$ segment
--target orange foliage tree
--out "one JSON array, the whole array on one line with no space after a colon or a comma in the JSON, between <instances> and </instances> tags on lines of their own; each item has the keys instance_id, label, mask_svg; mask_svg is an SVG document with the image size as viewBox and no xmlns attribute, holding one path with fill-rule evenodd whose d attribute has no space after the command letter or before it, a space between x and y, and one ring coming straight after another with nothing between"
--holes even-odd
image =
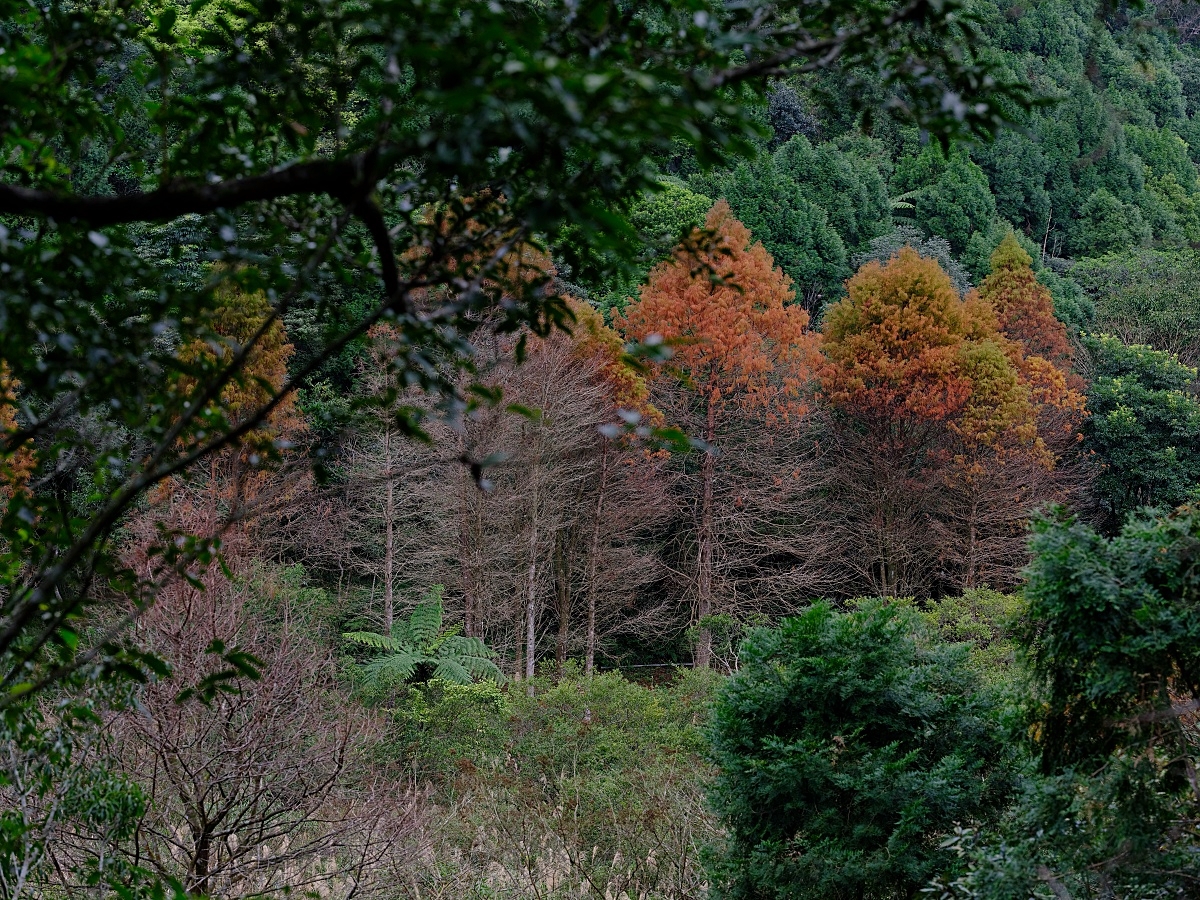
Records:
<instances>
[{"instance_id":1,"label":"orange foliage tree","mask_svg":"<svg viewBox=\"0 0 1200 900\"><path fill-rule=\"evenodd\" d=\"M1033 507L1056 494L1053 472L1056 460L1039 427L1045 409L1078 409L1079 397L1066 386L1065 374L1000 328L1004 319L987 299L973 293L963 300L938 264L907 247L885 265L869 262L848 283L848 296L829 311L824 322L820 382L827 432L836 445L838 476L830 493L829 525L843 551L841 561L857 578L859 588L887 595L928 594L942 587L970 588L984 581L1003 582L1014 577L1023 553L1023 521ZM1019 298L1014 298L1003 315L1014 316Z\"/></svg>"},{"instance_id":2,"label":"orange foliage tree","mask_svg":"<svg viewBox=\"0 0 1200 900\"><path fill-rule=\"evenodd\" d=\"M1038 281L1032 267L1032 260L1011 231L1001 242L991 256L991 273L979 287L979 296L994 308L999 329L1009 338L1021 342L1025 355L1041 358L1064 370L1069 370L1074 355L1064 325L1055 317L1052 297L1048 289Z\"/></svg>"},{"instance_id":3,"label":"orange foliage tree","mask_svg":"<svg viewBox=\"0 0 1200 900\"><path fill-rule=\"evenodd\" d=\"M0 456L0 501L9 501L17 491L23 490L35 466L35 458L32 450L28 444L24 444L13 451ZM16 416L16 394L19 384L12 376L8 366L0 360L0 442L18 430L18 424Z\"/></svg>"},{"instance_id":4,"label":"orange foliage tree","mask_svg":"<svg viewBox=\"0 0 1200 900\"><path fill-rule=\"evenodd\" d=\"M130 550L137 564L151 569L160 526L220 543L225 560L235 569L237 561L250 556L250 526L252 518L284 507L298 490L297 478L280 477L275 470L289 443L298 439L306 427L291 393L284 396L262 422L221 452L210 455L204 471L192 470L163 483L151 497L152 505L130 528L135 540ZM264 293L243 291L227 280L215 290L215 300L206 323L207 339L196 339L180 347L176 354L181 366L174 390L182 403L203 403L198 393L267 323L272 309ZM184 445L201 440L203 433L236 428L277 397L287 377L287 365L293 351L280 320L272 320L235 378L231 379L213 399L207 400L180 441ZM189 573L214 588L223 580L217 568ZM177 591L190 592L185 582L173 582L165 571L168 589L160 598L168 600Z\"/></svg>"},{"instance_id":5,"label":"orange foliage tree","mask_svg":"<svg viewBox=\"0 0 1200 900\"><path fill-rule=\"evenodd\" d=\"M662 367L659 383L670 420L706 444L698 469L681 480L689 486L695 552L693 581L695 618L700 621L714 613L715 588L714 565L718 492L737 476L729 463L736 434L748 420L783 429L795 424L805 412L804 398L814 340L808 329L809 316L794 300L790 279L777 267L761 243L752 243L750 233L721 201L712 208L704 225L711 238L703 242L700 233L693 234L693 249L678 249L672 258L656 266L621 324L627 336L641 340L658 333L675 348L669 367ZM695 665L706 668L711 662L712 635L701 627Z\"/></svg>"}]
</instances>

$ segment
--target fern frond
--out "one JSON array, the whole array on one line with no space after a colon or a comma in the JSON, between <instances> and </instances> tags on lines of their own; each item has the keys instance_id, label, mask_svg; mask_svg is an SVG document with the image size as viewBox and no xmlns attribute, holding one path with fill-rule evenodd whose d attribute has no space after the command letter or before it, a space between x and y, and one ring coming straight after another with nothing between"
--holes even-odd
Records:
<instances>
[{"instance_id":1,"label":"fern frond","mask_svg":"<svg viewBox=\"0 0 1200 900\"><path fill-rule=\"evenodd\" d=\"M344 640L376 649L383 650L393 653L400 652L406 649L406 644L398 641L393 637L370 632L351 632L342 634Z\"/></svg>"},{"instance_id":2,"label":"fern frond","mask_svg":"<svg viewBox=\"0 0 1200 900\"><path fill-rule=\"evenodd\" d=\"M412 677L418 664L427 660L417 654L401 652L373 660L362 667L363 673L371 680L377 682L390 681L403 682Z\"/></svg>"},{"instance_id":3,"label":"fern frond","mask_svg":"<svg viewBox=\"0 0 1200 900\"><path fill-rule=\"evenodd\" d=\"M924 193L925 189L919 189L906 192L890 200L891 209L915 209L914 204L907 201L911 201Z\"/></svg>"},{"instance_id":4,"label":"fern frond","mask_svg":"<svg viewBox=\"0 0 1200 900\"><path fill-rule=\"evenodd\" d=\"M414 638L408 621L404 619L397 619L394 623L391 630L391 635L392 639L402 646L411 647L418 645L418 643Z\"/></svg>"},{"instance_id":5,"label":"fern frond","mask_svg":"<svg viewBox=\"0 0 1200 900\"><path fill-rule=\"evenodd\" d=\"M481 657L487 659L493 658L494 654L480 638L456 635L448 637L443 643L442 648L443 653L448 655Z\"/></svg>"},{"instance_id":6,"label":"fern frond","mask_svg":"<svg viewBox=\"0 0 1200 900\"><path fill-rule=\"evenodd\" d=\"M429 603L423 603L416 606L408 619L408 627L413 638L414 645L424 649L430 647L437 638L442 626L443 614L441 601Z\"/></svg>"},{"instance_id":7,"label":"fern frond","mask_svg":"<svg viewBox=\"0 0 1200 900\"><path fill-rule=\"evenodd\" d=\"M473 656L458 657L459 662L468 670L474 679L489 679L499 683L504 681L504 675L492 660L486 658Z\"/></svg>"},{"instance_id":8,"label":"fern frond","mask_svg":"<svg viewBox=\"0 0 1200 900\"><path fill-rule=\"evenodd\" d=\"M439 660L432 677L458 684L470 684L473 680L471 673L458 660L451 658L444 658Z\"/></svg>"}]
</instances>

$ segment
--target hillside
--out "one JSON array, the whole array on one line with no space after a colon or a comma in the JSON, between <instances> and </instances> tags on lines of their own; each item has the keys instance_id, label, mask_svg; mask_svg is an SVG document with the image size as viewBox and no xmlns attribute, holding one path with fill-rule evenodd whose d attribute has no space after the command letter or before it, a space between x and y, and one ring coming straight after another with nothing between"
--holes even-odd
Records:
<instances>
[{"instance_id":1,"label":"hillside","mask_svg":"<svg viewBox=\"0 0 1200 900\"><path fill-rule=\"evenodd\" d=\"M1200 379L1200 14L1177 0L1112 5L1091 0L805 0L790 4L704 0L371 0L217 0L0 5L0 900L330 898L528 900L1040 900L1200 896Z\"/></svg>"}]
</instances>

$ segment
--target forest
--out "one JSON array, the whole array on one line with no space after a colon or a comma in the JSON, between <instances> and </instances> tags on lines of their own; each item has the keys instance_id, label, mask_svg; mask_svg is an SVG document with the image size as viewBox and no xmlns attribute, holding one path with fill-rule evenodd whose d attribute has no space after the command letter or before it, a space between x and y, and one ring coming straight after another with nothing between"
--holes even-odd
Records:
<instances>
[{"instance_id":1,"label":"forest","mask_svg":"<svg viewBox=\"0 0 1200 900\"><path fill-rule=\"evenodd\" d=\"M538 900L1161 900L1200 895L1200 5L1162 0L0 0L0 900L267 898Z\"/></svg>"}]
</instances>

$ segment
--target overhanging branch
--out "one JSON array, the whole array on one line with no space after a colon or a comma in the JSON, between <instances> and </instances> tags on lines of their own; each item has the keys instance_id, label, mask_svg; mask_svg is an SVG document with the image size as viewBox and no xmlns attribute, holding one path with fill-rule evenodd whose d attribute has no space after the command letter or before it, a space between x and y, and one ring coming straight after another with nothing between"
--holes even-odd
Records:
<instances>
[{"instance_id":1,"label":"overhanging branch","mask_svg":"<svg viewBox=\"0 0 1200 900\"><path fill-rule=\"evenodd\" d=\"M188 214L205 214L221 209L231 209L250 203L272 200L298 194L325 193L345 203L353 203L371 189L362 154L336 160L320 160L300 163L261 174L207 184L187 184L166 187L147 192L115 196L79 196L0 183L0 213L34 216L98 227L139 222L167 221Z\"/></svg>"},{"instance_id":2,"label":"overhanging branch","mask_svg":"<svg viewBox=\"0 0 1200 900\"><path fill-rule=\"evenodd\" d=\"M344 204L368 229L379 253L385 290L390 298L398 294L399 280L394 252L380 209L370 196L373 185L372 163L378 154L358 154L337 160L318 160L291 165L262 174L207 184L182 184L147 192L116 196L81 196L0 183L0 214L28 215L96 228L138 222L169 221L183 215L207 213L297 195L325 193Z\"/></svg>"}]
</instances>

